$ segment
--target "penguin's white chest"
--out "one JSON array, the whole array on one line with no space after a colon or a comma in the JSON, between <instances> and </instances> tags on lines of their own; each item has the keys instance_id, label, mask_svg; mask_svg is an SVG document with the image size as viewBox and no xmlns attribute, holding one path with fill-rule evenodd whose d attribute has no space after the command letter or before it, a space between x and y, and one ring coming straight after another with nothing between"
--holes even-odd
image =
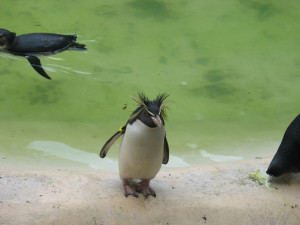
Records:
<instances>
[{"instance_id":1,"label":"penguin's white chest","mask_svg":"<svg viewBox=\"0 0 300 225\"><path fill-rule=\"evenodd\" d=\"M148 179L154 178L160 169L162 164L163 158L163 154L165 131L164 127L161 129L157 127L153 128L148 127L139 120L136 120L132 125L128 124L120 147L119 153L119 157L118 161L120 177L123 178Z\"/></svg>"}]
</instances>

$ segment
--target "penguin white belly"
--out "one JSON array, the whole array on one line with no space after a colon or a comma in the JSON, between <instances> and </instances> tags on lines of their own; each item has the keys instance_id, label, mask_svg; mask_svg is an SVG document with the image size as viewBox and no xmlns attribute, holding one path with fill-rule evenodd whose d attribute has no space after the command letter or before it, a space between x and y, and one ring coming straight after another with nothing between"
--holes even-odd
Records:
<instances>
[{"instance_id":1,"label":"penguin white belly","mask_svg":"<svg viewBox=\"0 0 300 225\"><path fill-rule=\"evenodd\" d=\"M147 179L153 179L156 175L160 169L162 164L163 158L163 154L165 131L164 127L161 129L157 127L151 128L147 126L137 119L132 125L128 124L122 141L120 146L118 163L119 167L119 171L121 179L124 178Z\"/></svg>"}]
</instances>

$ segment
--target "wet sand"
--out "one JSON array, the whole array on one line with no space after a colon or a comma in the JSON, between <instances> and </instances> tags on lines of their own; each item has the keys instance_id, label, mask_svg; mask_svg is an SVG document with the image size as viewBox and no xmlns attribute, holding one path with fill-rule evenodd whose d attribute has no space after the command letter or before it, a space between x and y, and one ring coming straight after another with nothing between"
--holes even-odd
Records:
<instances>
[{"instance_id":1,"label":"wet sand","mask_svg":"<svg viewBox=\"0 0 300 225\"><path fill-rule=\"evenodd\" d=\"M271 158L269 158L233 163L175 169L162 169L157 176L151 183L157 194L156 198L150 197L146 200L140 193L138 198L129 197L125 198L121 189L121 183L117 171L81 170L20 170L0 169L0 225L23 224L29 225L42 224L56 225L86 224L90 225L123 224L214 224L300 224L300 174L287 177L278 181L274 181L270 186L278 188L272 191L248 178L248 174L258 169L265 171Z\"/></svg>"}]
</instances>

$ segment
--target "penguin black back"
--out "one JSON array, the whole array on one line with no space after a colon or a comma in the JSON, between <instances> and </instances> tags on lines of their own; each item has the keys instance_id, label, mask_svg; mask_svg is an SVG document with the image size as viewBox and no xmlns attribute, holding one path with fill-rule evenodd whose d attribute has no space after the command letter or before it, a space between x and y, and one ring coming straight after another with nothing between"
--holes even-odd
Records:
<instances>
[{"instance_id":1,"label":"penguin black back","mask_svg":"<svg viewBox=\"0 0 300 225\"><path fill-rule=\"evenodd\" d=\"M33 54L42 55L55 54L68 49L74 45L76 41L77 35L65 35L45 33L36 33L34 34L26 34L17 36L11 44L5 48L8 52L18 55L24 55ZM84 50L83 48L79 50Z\"/></svg>"},{"instance_id":2,"label":"penguin black back","mask_svg":"<svg viewBox=\"0 0 300 225\"><path fill-rule=\"evenodd\" d=\"M271 162L267 171L268 174L274 176L280 176L286 173L295 173L300 172L300 113L291 123L287 129L285 133L281 143L274 157Z\"/></svg>"},{"instance_id":3,"label":"penguin black back","mask_svg":"<svg viewBox=\"0 0 300 225\"><path fill-rule=\"evenodd\" d=\"M28 60L31 65L39 74L48 79L51 79L44 70L37 56L42 55L47 55L56 54L65 50L79 50L81 51L86 50L85 45L76 42L77 35L66 35L47 33L34 33L19 35L18 36L14 33L4 29L0 29L0 47L4 51L10 53L14 55L23 56Z\"/></svg>"}]
</instances>

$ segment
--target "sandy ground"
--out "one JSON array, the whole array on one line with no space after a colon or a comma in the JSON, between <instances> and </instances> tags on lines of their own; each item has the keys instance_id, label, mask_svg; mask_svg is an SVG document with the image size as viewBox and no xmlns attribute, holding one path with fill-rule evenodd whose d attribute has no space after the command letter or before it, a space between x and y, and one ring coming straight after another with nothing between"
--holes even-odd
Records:
<instances>
[{"instance_id":1,"label":"sandy ground","mask_svg":"<svg viewBox=\"0 0 300 225\"><path fill-rule=\"evenodd\" d=\"M81 170L14 170L0 169L0 224L7 225L15 224L20 225L24 224L33 225L37 224L66 225L76 224L80 225L133 224L217 224L286 224L291 225L300 223L300 176L296 175L272 182L272 187L278 188L272 191L248 178L248 173L260 169L265 170L271 159L256 159L256 160L227 164L179 169L163 169L151 183L157 194L156 198L151 196L146 200L140 193L139 198L130 197L125 198L121 189L121 183L117 171Z\"/></svg>"}]
</instances>

